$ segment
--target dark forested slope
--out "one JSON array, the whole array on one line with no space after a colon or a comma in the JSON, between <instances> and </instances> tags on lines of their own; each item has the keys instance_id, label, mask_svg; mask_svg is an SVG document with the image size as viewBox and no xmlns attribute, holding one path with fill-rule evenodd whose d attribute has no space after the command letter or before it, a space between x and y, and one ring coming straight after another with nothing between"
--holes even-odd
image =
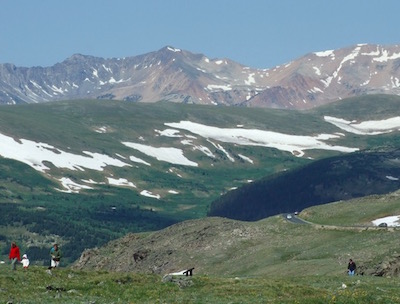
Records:
<instances>
[{"instance_id":1,"label":"dark forested slope","mask_svg":"<svg viewBox=\"0 0 400 304\"><path fill-rule=\"evenodd\" d=\"M229 192L216 200L211 204L209 215L249 221L257 220L280 213L299 211L307 207L374 194L383 194L397 190L400 186L400 149L391 151L364 151L325 159L313 162L303 167L271 176Z\"/></svg>"}]
</instances>

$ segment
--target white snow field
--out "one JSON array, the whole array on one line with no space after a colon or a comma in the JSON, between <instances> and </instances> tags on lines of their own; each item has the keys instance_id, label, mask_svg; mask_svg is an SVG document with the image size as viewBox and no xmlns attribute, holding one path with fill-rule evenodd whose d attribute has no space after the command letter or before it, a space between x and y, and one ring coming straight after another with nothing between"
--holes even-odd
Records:
<instances>
[{"instance_id":1,"label":"white snow field","mask_svg":"<svg viewBox=\"0 0 400 304\"><path fill-rule=\"evenodd\" d=\"M235 161L222 145L224 143L246 146L258 146L278 149L283 151L287 151L298 157L304 156L305 150L318 149L338 151L347 153L357 151L358 147L348 147L328 144L328 140L346 136L342 133L309 135L294 135L265 130L253 129L246 129L244 125L238 125L233 128L221 128L188 121L165 123L169 128L164 130L155 130L155 137L160 136L175 138L182 138L180 145L188 146L205 154L211 158L216 158L208 147L199 145L194 142L198 136L205 138L207 142L227 155L228 160ZM147 161L132 155L126 156L115 154L116 158L101 154L83 150L81 155L64 151L49 144L25 139L16 139L0 133L0 156L22 162L27 164L36 170L45 173L51 169L44 163L51 163L54 167L66 169L83 171L87 169L101 171L107 166L126 167L134 167L132 163L141 164L151 166ZM383 120L364 121L360 122L325 116L324 120L347 132L363 135L375 135L400 130L400 117L394 117ZM198 167L197 163L185 157L183 149L175 147L158 147L126 141L122 142L122 144L157 160L178 165ZM57 190L75 193L82 189L90 189L89 186L79 184L67 178L57 178L65 190ZM134 183L119 177L107 178L110 185L136 187ZM255 164L253 160L243 154L238 156L250 165ZM155 195L144 189L141 194L150 197L159 198L159 195ZM103 133L108 132L106 127L102 127L93 131ZM101 182L82 180L85 184L101 184ZM180 134L182 130L188 131L193 134Z\"/></svg>"},{"instance_id":2,"label":"white snow field","mask_svg":"<svg viewBox=\"0 0 400 304\"><path fill-rule=\"evenodd\" d=\"M379 224L384 223L385 223L389 226L387 227L399 227L400 225L400 215L395 215L397 216L389 216L377 219L372 221L372 222L375 226L379 226Z\"/></svg>"}]
</instances>

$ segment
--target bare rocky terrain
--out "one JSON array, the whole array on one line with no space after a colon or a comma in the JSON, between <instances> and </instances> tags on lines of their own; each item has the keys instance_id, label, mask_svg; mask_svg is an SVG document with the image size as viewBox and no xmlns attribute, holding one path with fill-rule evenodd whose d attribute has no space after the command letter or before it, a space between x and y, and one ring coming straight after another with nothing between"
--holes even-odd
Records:
<instances>
[{"instance_id":1,"label":"bare rocky terrain","mask_svg":"<svg viewBox=\"0 0 400 304\"><path fill-rule=\"evenodd\" d=\"M219 218L206 218L201 220L192 220L179 223L162 230L148 234L129 234L120 239L112 241L102 248L89 249L84 251L74 267L78 269L86 269L120 271L130 271L142 273L153 273L162 274L188 268L195 267L197 271L204 271L211 256L220 255L244 240L261 238L261 232L256 229L250 228L248 223Z\"/></svg>"}]
</instances>

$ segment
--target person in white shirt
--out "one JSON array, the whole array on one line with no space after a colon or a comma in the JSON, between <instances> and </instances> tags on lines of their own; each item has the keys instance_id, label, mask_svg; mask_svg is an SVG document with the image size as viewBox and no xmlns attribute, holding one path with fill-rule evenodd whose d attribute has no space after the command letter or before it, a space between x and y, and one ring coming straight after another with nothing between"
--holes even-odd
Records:
<instances>
[{"instance_id":1,"label":"person in white shirt","mask_svg":"<svg viewBox=\"0 0 400 304\"><path fill-rule=\"evenodd\" d=\"M29 266L30 262L27 256L27 254L24 254L22 257L21 263L22 263L24 269L27 269Z\"/></svg>"}]
</instances>

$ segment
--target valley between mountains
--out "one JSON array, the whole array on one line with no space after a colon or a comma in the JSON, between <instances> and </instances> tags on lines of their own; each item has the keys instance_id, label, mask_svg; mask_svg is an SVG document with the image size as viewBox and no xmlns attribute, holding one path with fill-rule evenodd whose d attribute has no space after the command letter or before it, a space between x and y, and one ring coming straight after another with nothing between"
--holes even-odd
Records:
<instances>
[{"instance_id":1,"label":"valley between mountains","mask_svg":"<svg viewBox=\"0 0 400 304\"><path fill-rule=\"evenodd\" d=\"M201 218L207 215L218 215L243 220L254 220L285 212L294 212L310 206L374 194L384 194L398 189L400 172L397 151L399 120L399 97L387 95L371 95L342 101L312 110L303 111L183 105L164 102L149 104L97 100L65 101L4 107L0 113L2 186L0 193L2 200L2 223L14 223L2 226L0 234L4 241L14 238L24 239L24 248L32 253L32 259L45 259L48 243L56 241L65 245L66 262L72 263L85 248L92 248L130 232L141 232L157 230L184 220ZM248 216L254 213L259 217Z\"/></svg>"}]
</instances>

